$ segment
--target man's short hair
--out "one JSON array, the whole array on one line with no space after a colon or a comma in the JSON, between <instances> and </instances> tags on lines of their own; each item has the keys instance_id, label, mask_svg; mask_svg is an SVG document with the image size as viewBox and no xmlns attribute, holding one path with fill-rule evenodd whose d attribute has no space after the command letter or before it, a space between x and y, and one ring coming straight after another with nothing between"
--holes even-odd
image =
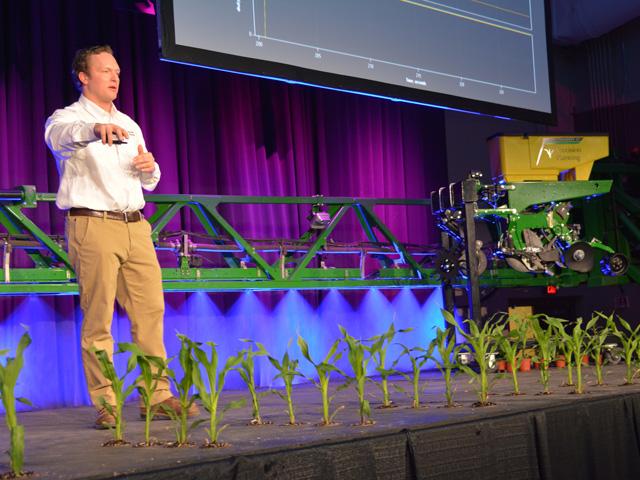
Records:
<instances>
[{"instance_id":1,"label":"man's short hair","mask_svg":"<svg viewBox=\"0 0 640 480\"><path fill-rule=\"evenodd\" d=\"M71 72L74 85L79 92L82 92L82 84L80 81L78 76L81 71L88 75L88 60L89 56L107 52L106 53L113 55L113 49L108 45L97 45L77 50L73 59Z\"/></svg>"}]
</instances>

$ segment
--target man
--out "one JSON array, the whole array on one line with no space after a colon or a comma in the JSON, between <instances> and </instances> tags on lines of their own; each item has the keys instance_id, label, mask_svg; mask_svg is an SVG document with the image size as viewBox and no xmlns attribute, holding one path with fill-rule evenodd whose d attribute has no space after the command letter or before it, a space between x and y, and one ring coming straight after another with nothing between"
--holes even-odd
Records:
<instances>
[{"instance_id":1,"label":"man","mask_svg":"<svg viewBox=\"0 0 640 480\"><path fill-rule=\"evenodd\" d=\"M110 383L101 372L97 358L89 349L105 350L111 356L113 352L111 325L115 299L126 310L131 323L132 338L146 354L166 358L163 336L164 302L160 269L150 235L152 229L140 211L145 204L141 188L152 191L160 180L160 170L151 153L147 151L140 127L128 116L116 109L113 103L118 94L120 69L110 47L106 45L82 49L76 53L72 66L73 80L81 94L78 101L63 109L56 110L45 124L45 141L55 157L61 179L56 201L57 207L67 211L66 232L70 260L74 267L79 285L81 306L84 316L81 336L83 363L91 400L98 410L95 427L107 428L116 422L102 402L116 404ZM160 379L152 402L161 416L168 406L180 414L179 401L170 394L168 378ZM188 412L189 416L198 415L195 405Z\"/></svg>"}]
</instances>

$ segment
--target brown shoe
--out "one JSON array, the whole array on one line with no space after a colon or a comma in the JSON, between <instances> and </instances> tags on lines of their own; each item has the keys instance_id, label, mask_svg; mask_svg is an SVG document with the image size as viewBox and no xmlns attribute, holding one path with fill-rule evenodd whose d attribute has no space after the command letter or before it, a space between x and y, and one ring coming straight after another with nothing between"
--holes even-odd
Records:
<instances>
[{"instance_id":1,"label":"brown shoe","mask_svg":"<svg viewBox=\"0 0 640 480\"><path fill-rule=\"evenodd\" d=\"M105 408L103 408L98 411L98 415L96 419L94 424L94 428L102 430L107 429L114 428L116 422L115 417Z\"/></svg>"},{"instance_id":2,"label":"brown shoe","mask_svg":"<svg viewBox=\"0 0 640 480\"><path fill-rule=\"evenodd\" d=\"M153 419L172 419L168 411L173 411L177 416L181 416L182 410L179 399L174 396L172 396L152 406ZM200 412L198 406L193 402L187 410L187 418L198 416ZM146 412L143 406L140 409L140 415L142 419L146 419Z\"/></svg>"}]
</instances>

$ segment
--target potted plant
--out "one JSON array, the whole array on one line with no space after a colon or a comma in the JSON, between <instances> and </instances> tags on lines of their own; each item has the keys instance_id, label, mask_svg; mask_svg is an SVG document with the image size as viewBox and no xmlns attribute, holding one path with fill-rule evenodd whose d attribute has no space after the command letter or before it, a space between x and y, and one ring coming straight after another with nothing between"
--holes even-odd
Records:
<instances>
[{"instance_id":1,"label":"potted plant","mask_svg":"<svg viewBox=\"0 0 640 480\"><path fill-rule=\"evenodd\" d=\"M432 341L427 350L420 347L415 347L411 348L405 345L401 345L403 349L401 354L394 363L394 367L404 355L409 357L412 367L411 374L400 372L400 373L412 386L412 408L416 409L421 407L420 400L420 396L425 387L420 385L420 377L421 369L428 360L432 358L435 345ZM405 392L401 387L397 387L401 391Z\"/></svg>"},{"instance_id":2,"label":"potted plant","mask_svg":"<svg viewBox=\"0 0 640 480\"><path fill-rule=\"evenodd\" d=\"M629 385L633 384L634 373L634 359L637 350L640 345L640 324L634 329L621 317L617 315L617 322L623 328L619 328L613 319L613 315L607 317L599 312L595 313L601 317L607 319L610 328L612 332L620 341L622 348L622 355L624 359L626 367L625 381L624 385Z\"/></svg>"},{"instance_id":3,"label":"potted plant","mask_svg":"<svg viewBox=\"0 0 640 480\"><path fill-rule=\"evenodd\" d=\"M249 339L241 339L241 341L249 344L248 348L242 350L242 359L237 368L238 373L248 388L251 397L252 405L252 418L249 425L262 425L269 422L264 421L260 413L260 398L271 391L258 392L255 381L255 357L260 356L268 356L268 353L262 344ZM255 343L257 350L252 350Z\"/></svg>"},{"instance_id":4,"label":"potted plant","mask_svg":"<svg viewBox=\"0 0 640 480\"><path fill-rule=\"evenodd\" d=\"M289 420L288 425L292 426L299 425L299 424L296 420L292 394L293 382L296 376L302 376L298 369L299 361L298 359L292 359L286 350L281 361L279 361L270 355L268 357L269 361L279 372L274 379L282 379L285 389L285 394L275 389L275 393L283 399L287 404L287 409Z\"/></svg>"},{"instance_id":5,"label":"potted plant","mask_svg":"<svg viewBox=\"0 0 640 480\"><path fill-rule=\"evenodd\" d=\"M536 315L530 319L530 325L533 332L537 347L537 359L539 363L540 375L540 380L543 387L543 394L547 395L551 393L549 389L549 368L551 359L555 357L557 345L557 337L556 332L561 325L561 320L544 315ZM546 325L541 324L541 318L544 318Z\"/></svg>"},{"instance_id":6,"label":"potted plant","mask_svg":"<svg viewBox=\"0 0 640 480\"><path fill-rule=\"evenodd\" d=\"M508 332L505 336L502 332L498 332L497 341L498 347L505 359L507 372L511 374L511 376L513 387L513 395L521 395L518 378L518 373L520 365L522 348L525 336L514 329Z\"/></svg>"},{"instance_id":7,"label":"potted plant","mask_svg":"<svg viewBox=\"0 0 640 480\"><path fill-rule=\"evenodd\" d=\"M348 383L355 382L355 388L358 396L358 400L360 420L359 426L366 426L376 423L370 419L371 414L370 403L365 397L365 386L367 378L367 367L375 352L373 349L375 345L368 347L359 340L351 336L344 327L340 325L339 327L347 347L348 355L348 359L354 375L353 379L348 381ZM368 356L365 354L369 352Z\"/></svg>"},{"instance_id":8,"label":"potted plant","mask_svg":"<svg viewBox=\"0 0 640 480\"><path fill-rule=\"evenodd\" d=\"M180 406L180 414L170 407L162 405L162 409L171 419L174 423L176 441L167 445L171 447L179 447L191 445L188 441L188 436L190 431L205 421L203 420L196 420L190 424L188 422L188 411L198 398L198 394L192 394L195 372L198 368L197 361L193 358L192 347L193 342L189 338L182 334L177 334L181 344L178 356L178 359L183 371L183 376L179 379L173 369L167 368L166 372L168 377L174 386Z\"/></svg>"},{"instance_id":9,"label":"potted plant","mask_svg":"<svg viewBox=\"0 0 640 480\"><path fill-rule=\"evenodd\" d=\"M335 425L336 424L333 420L335 416L343 407L339 407L333 412L329 409L334 396L329 396L329 382L333 373L337 373L345 377L345 374L335 365L341 358L343 352L338 350L341 340L339 339L334 342L321 362L319 363L314 362L309 352L309 348L307 342L298 334L298 345L303 356L306 360L314 366L318 379L319 380L311 379L315 386L320 390L322 403L322 419L320 425L325 426Z\"/></svg>"},{"instance_id":10,"label":"potted plant","mask_svg":"<svg viewBox=\"0 0 640 480\"><path fill-rule=\"evenodd\" d=\"M515 348L515 356L511 357L513 361L508 363L508 371L518 370L524 372L530 371L531 367L531 360L526 346L529 333L529 317L523 317L515 315L511 315L506 318L506 322L510 327L508 338ZM502 345L506 347L506 344Z\"/></svg>"},{"instance_id":11,"label":"potted plant","mask_svg":"<svg viewBox=\"0 0 640 480\"><path fill-rule=\"evenodd\" d=\"M565 328L562 324L561 326L557 327L558 350L562 352L559 356L563 357L567 370L567 377L566 382L561 385L564 386L575 386L573 380L573 353L570 344L566 341Z\"/></svg>"},{"instance_id":12,"label":"potted plant","mask_svg":"<svg viewBox=\"0 0 640 480\"><path fill-rule=\"evenodd\" d=\"M461 364L458 365L460 369L470 376L472 380L476 382L477 388L478 401L474 406L487 406L492 404L489 400L489 380L488 376L489 366L489 359L495 345L496 339L498 332L502 332L503 327L502 323L489 320L480 328L474 321L469 319L464 321L469 327L469 333L466 332L457 322L452 314L448 311L443 309L442 313L445 318L446 322L457 329L459 333L466 341L462 349L470 353L478 367L477 372L467 365Z\"/></svg>"},{"instance_id":13,"label":"potted plant","mask_svg":"<svg viewBox=\"0 0 640 480\"><path fill-rule=\"evenodd\" d=\"M456 338L450 329L443 330L437 327L435 336L429 346L428 350L435 352L431 358L440 372L442 373L445 384L445 408L452 408L458 405L453 401L453 394L452 381L456 365L455 360L461 348L461 345L456 346L454 339Z\"/></svg>"},{"instance_id":14,"label":"potted plant","mask_svg":"<svg viewBox=\"0 0 640 480\"><path fill-rule=\"evenodd\" d=\"M158 381L164 374L168 366L168 360L163 358L145 354L136 343L118 343L118 353L128 352L132 355L129 358L129 363L138 366L140 373L135 382L137 390L144 405L145 433L145 439L143 443L136 444L137 447L148 446L154 445L150 437L150 423L155 415L155 411L152 407L152 398L157 389Z\"/></svg>"},{"instance_id":15,"label":"potted plant","mask_svg":"<svg viewBox=\"0 0 640 480\"><path fill-rule=\"evenodd\" d=\"M219 368L219 357L215 342L205 342L209 349L208 356L200 343L189 340L191 349L200 366L204 367L205 375L204 380L198 368L193 370L193 382L203 406L209 414L209 426L207 430L209 437L203 446L212 448L223 447L230 445L218 441L219 435L228 425L220 425L227 410L243 407L246 403L245 399L233 401L219 408L220 397L226 381L226 376L242 362L245 352L243 351L228 357L221 368Z\"/></svg>"},{"instance_id":16,"label":"potted plant","mask_svg":"<svg viewBox=\"0 0 640 480\"><path fill-rule=\"evenodd\" d=\"M532 360L528 353L524 348L521 352L521 359L519 367L520 372L528 372L531 370L532 366Z\"/></svg>"},{"instance_id":17,"label":"potted plant","mask_svg":"<svg viewBox=\"0 0 640 480\"><path fill-rule=\"evenodd\" d=\"M582 326L582 318L578 318L570 334L563 329L556 327L562 336L562 341L566 344L566 348L571 351L571 355L572 359L582 359L583 355L587 352L589 339L588 334ZM576 375L576 384L574 392L577 394L583 394L582 361L575 361Z\"/></svg>"},{"instance_id":18,"label":"potted plant","mask_svg":"<svg viewBox=\"0 0 640 480\"><path fill-rule=\"evenodd\" d=\"M5 412L5 419L10 435L9 448L7 452L9 456L11 472L12 476L17 477L30 473L22 471L24 459L24 427L18 423L16 411L16 402L20 402L27 405L32 406L30 401L24 398L15 396L15 388L20 373L24 364L23 354L25 349L31 344L31 339L27 331L20 338L16 351L15 357L7 357L4 365L0 362L0 396ZM0 350L0 357L4 356L8 354L8 350ZM3 479L6 476L1 475Z\"/></svg>"},{"instance_id":19,"label":"potted plant","mask_svg":"<svg viewBox=\"0 0 640 480\"><path fill-rule=\"evenodd\" d=\"M496 371L500 373L503 373L507 371L507 360L502 358L498 358L497 360L496 358Z\"/></svg>"},{"instance_id":20,"label":"potted plant","mask_svg":"<svg viewBox=\"0 0 640 480\"><path fill-rule=\"evenodd\" d=\"M126 371L122 376L118 376L109 354L104 350L99 350L92 346L89 350L98 360L99 367L103 375L111 384L111 388L114 395L114 405L111 405L104 397L100 397L101 406L110 414L114 417L115 423L113 427L110 427L113 433L113 440L104 443L103 446L117 446L130 444L124 438L124 431L125 423L123 420L122 410L126 399L131 395L136 387L135 383L125 388L126 378L134 369L136 365L135 360L127 363Z\"/></svg>"},{"instance_id":21,"label":"potted plant","mask_svg":"<svg viewBox=\"0 0 640 480\"><path fill-rule=\"evenodd\" d=\"M376 366L376 371L380 374L381 378L380 382L374 382L381 390L383 397L381 408L390 408L394 406L390 398L388 379L391 375L398 372L392 368L390 369L386 367L386 359L388 349L397 333L392 322L387 331L383 334L375 336L368 340L372 342L371 349L371 356ZM402 329L398 331L400 333L408 332L412 330L411 328L408 329Z\"/></svg>"},{"instance_id":22,"label":"potted plant","mask_svg":"<svg viewBox=\"0 0 640 480\"><path fill-rule=\"evenodd\" d=\"M603 371L602 367L603 349L607 341L607 337L611 334L610 326L613 320L613 313L608 317L596 314L592 318L588 323L586 328L590 335L589 351L594 361L596 376L596 383L599 387L603 385ZM606 322L602 328L598 328L598 322L601 318L605 318Z\"/></svg>"}]
</instances>

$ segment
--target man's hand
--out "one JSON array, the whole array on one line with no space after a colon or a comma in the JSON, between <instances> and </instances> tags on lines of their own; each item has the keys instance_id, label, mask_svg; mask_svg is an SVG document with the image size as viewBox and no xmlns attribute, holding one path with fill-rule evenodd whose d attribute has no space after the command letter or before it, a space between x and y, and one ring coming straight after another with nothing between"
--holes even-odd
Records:
<instances>
[{"instance_id":1,"label":"man's hand","mask_svg":"<svg viewBox=\"0 0 640 480\"><path fill-rule=\"evenodd\" d=\"M144 152L142 145L138 145L138 155L133 158L133 164L136 169L141 172L150 173L154 172L155 168L155 161L153 155L149 152Z\"/></svg>"},{"instance_id":2,"label":"man's hand","mask_svg":"<svg viewBox=\"0 0 640 480\"><path fill-rule=\"evenodd\" d=\"M94 133L97 137L101 138L102 143L111 146L113 145L114 140L124 141L124 140L129 138L129 134L126 130L119 126L114 124L106 124L96 123L94 126Z\"/></svg>"}]
</instances>

